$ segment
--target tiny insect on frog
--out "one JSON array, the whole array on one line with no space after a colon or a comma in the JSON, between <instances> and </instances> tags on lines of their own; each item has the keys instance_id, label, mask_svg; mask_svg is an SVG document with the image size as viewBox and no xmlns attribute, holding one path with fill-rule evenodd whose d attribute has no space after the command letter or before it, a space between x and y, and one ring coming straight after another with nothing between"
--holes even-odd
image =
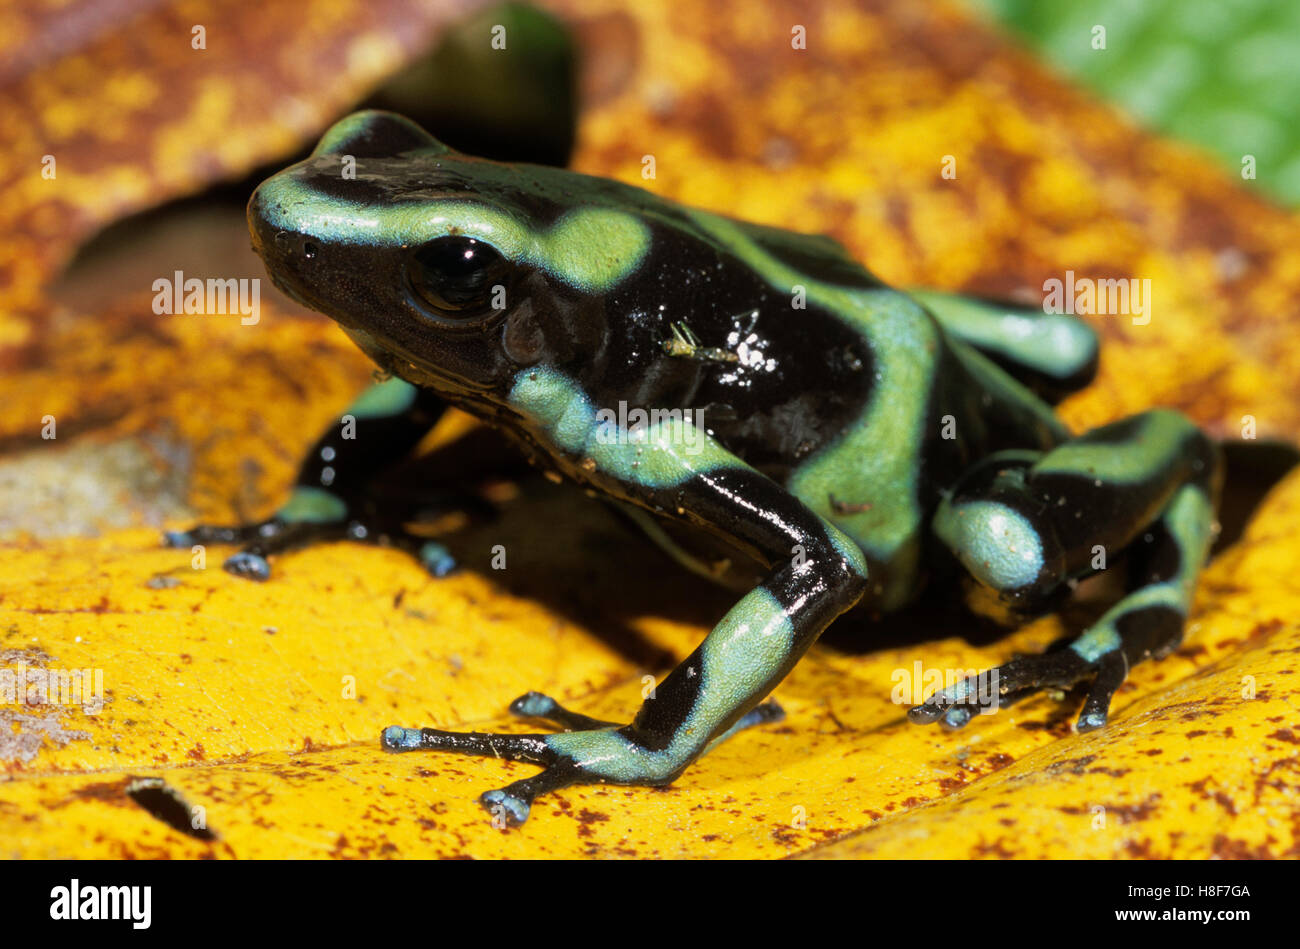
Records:
<instances>
[{"instance_id":1,"label":"tiny insect on frog","mask_svg":"<svg viewBox=\"0 0 1300 949\"><path fill-rule=\"evenodd\" d=\"M1156 409L1075 436L1056 418L1051 404L1091 381L1097 367L1098 339L1082 320L935 292L902 292L880 283L831 239L749 224L675 203L635 187L554 168L494 162L456 153L401 116L365 111L336 123L308 158L261 183L247 207L253 241L277 287L332 319L392 378L373 385L347 411L358 428L350 440L334 425L314 447L286 504L268 521L234 527L199 526L167 537L173 545L225 542L245 545L225 563L236 574L265 580L271 555L321 539L379 539L406 546L439 575L453 564L444 548L409 535L368 487L377 474L409 455L450 404L512 435L531 459L626 510L683 565L741 590L735 605L624 726L572 712L538 692L518 698L512 711L559 725L558 731L520 736L393 726L381 733L384 749L496 756L539 764L543 771L481 796L482 804L519 824L536 796L578 782L667 785L718 741L782 713L767 697L834 619L854 607L867 616L911 604L940 565L960 574L985 606L1014 619L1047 612L1097 567L1097 549L1123 559L1126 581L1118 601L1063 649L1015 659L992 671L1001 704L1039 690L1087 686L1077 729L1103 727L1113 696L1133 664L1176 648L1213 533L1221 464L1217 445L1181 414ZM964 726L985 702L969 679L937 692L908 713L914 722Z\"/></svg>"}]
</instances>

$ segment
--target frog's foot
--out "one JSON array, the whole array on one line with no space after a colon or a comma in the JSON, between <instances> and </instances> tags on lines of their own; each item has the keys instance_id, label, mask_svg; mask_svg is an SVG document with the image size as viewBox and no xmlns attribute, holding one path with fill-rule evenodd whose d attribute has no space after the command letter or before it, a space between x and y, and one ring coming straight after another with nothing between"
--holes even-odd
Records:
<instances>
[{"instance_id":1,"label":"frog's foot","mask_svg":"<svg viewBox=\"0 0 1300 949\"><path fill-rule=\"evenodd\" d=\"M1104 725L1112 697L1125 678L1129 668L1121 650L1091 662L1070 647L1046 654L1018 657L1003 665L958 682L935 693L921 704L909 710L908 717L913 723L924 724L940 721L946 727L955 729L965 726L975 714L990 713L1044 689L1068 689L1085 680L1092 679L1078 724L1079 732Z\"/></svg>"},{"instance_id":2,"label":"frog's foot","mask_svg":"<svg viewBox=\"0 0 1300 949\"><path fill-rule=\"evenodd\" d=\"M389 752L405 752L423 750L443 751L544 765L541 773L480 795L479 802L495 818L512 825L522 824L528 818L533 800L541 794L584 780L581 765L549 746L553 735L513 735L476 732L451 732L430 728L408 728L390 725L382 733L381 746Z\"/></svg>"},{"instance_id":3,"label":"frog's foot","mask_svg":"<svg viewBox=\"0 0 1300 949\"><path fill-rule=\"evenodd\" d=\"M419 560L433 576L444 577L457 567L456 561L445 546L409 531L402 523L371 517L347 517L325 520L294 519L282 512L260 523L231 526L199 525L186 531L167 532L163 538L164 546L180 548L214 544L238 544L242 548L223 562L223 569L237 576L260 581L270 578L270 557L289 551L321 543L343 540L361 541L404 549Z\"/></svg>"},{"instance_id":4,"label":"frog's foot","mask_svg":"<svg viewBox=\"0 0 1300 949\"><path fill-rule=\"evenodd\" d=\"M539 795L577 783L612 783L655 786L670 783L690 759L680 760L668 750L648 749L628 735L629 728L570 711L548 696L531 691L512 702L509 709L517 715L549 721L567 730L558 733L517 735L473 732L450 732L437 729L391 726L382 731L381 746L391 752L433 750L527 762L545 766L541 773L480 795L479 803L495 817L517 826L528 819L533 800ZM710 749L746 727L781 720L785 713L775 701L768 701L751 710L709 745Z\"/></svg>"},{"instance_id":5,"label":"frog's foot","mask_svg":"<svg viewBox=\"0 0 1300 949\"><path fill-rule=\"evenodd\" d=\"M215 544L238 544L242 548L224 561L223 568L234 575L253 580L266 580L270 574L269 557L282 552L314 543L344 539L347 535L347 522L331 523L289 522L276 516L258 523L230 526L199 525L186 531L167 532L163 537L164 546L179 548Z\"/></svg>"}]
</instances>

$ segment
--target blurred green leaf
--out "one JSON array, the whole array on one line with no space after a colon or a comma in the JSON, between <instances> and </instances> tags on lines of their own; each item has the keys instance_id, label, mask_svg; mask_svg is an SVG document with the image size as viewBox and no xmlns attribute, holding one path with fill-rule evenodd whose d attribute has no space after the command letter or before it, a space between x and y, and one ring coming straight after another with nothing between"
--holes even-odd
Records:
<instances>
[{"instance_id":1,"label":"blurred green leaf","mask_svg":"<svg viewBox=\"0 0 1300 949\"><path fill-rule=\"evenodd\" d=\"M1075 0L1069 3L1045 3L1040 0L969 0L1020 35L1052 65L1125 107L1153 128L1200 145L1220 156L1233 174L1241 174L1244 155L1256 157L1256 185L1289 202L1300 202L1300 122L1296 118L1300 95L1300 4L1292 0ZM1094 49L1094 29L1105 27L1105 49Z\"/></svg>"}]
</instances>

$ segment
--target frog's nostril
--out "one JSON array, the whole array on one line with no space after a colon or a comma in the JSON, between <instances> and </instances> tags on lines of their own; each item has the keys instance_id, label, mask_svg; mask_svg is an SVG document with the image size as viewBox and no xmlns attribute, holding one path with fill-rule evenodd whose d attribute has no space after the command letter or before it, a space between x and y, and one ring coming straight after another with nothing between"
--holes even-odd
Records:
<instances>
[{"instance_id":1,"label":"frog's nostril","mask_svg":"<svg viewBox=\"0 0 1300 949\"><path fill-rule=\"evenodd\" d=\"M309 241L305 241L302 245L303 256L307 259L311 259L315 257L318 252L317 245L313 242Z\"/></svg>"}]
</instances>

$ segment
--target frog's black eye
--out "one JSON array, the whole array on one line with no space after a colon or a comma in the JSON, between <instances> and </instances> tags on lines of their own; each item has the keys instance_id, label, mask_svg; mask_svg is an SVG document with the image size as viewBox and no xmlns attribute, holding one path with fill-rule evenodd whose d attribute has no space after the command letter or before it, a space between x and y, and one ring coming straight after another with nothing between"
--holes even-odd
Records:
<instances>
[{"instance_id":1,"label":"frog's black eye","mask_svg":"<svg viewBox=\"0 0 1300 949\"><path fill-rule=\"evenodd\" d=\"M442 316L454 319L467 319L479 315L493 305L495 296L505 297L496 287L505 287L510 271L510 264L490 245L469 237L449 236L434 240L417 250L409 261L407 271L411 287L420 298Z\"/></svg>"}]
</instances>

